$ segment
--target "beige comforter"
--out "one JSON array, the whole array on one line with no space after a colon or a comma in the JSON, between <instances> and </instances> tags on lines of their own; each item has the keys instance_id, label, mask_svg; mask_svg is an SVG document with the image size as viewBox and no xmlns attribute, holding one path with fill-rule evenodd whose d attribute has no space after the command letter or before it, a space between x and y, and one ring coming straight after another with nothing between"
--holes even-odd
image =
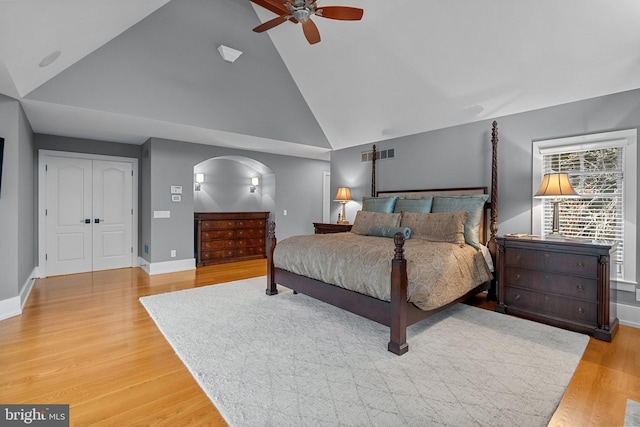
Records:
<instances>
[{"instance_id":1,"label":"beige comforter","mask_svg":"<svg viewBox=\"0 0 640 427\"><path fill-rule=\"evenodd\" d=\"M394 252L393 238L366 236L348 232L344 233L296 236L285 239L277 244L274 254L274 265L279 268L374 297L381 300L390 301L390 286L391 262ZM431 310L449 303L478 285L492 278L482 253L469 245L462 247L449 243L430 242L414 238L406 241L404 247L408 273L408 300L423 310Z\"/></svg>"}]
</instances>

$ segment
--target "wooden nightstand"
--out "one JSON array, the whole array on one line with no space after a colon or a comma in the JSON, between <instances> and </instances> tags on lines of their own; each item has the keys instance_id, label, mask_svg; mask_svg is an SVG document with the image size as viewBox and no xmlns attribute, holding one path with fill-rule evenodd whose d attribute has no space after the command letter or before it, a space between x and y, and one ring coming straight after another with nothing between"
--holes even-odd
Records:
<instances>
[{"instance_id":1,"label":"wooden nightstand","mask_svg":"<svg viewBox=\"0 0 640 427\"><path fill-rule=\"evenodd\" d=\"M495 310L578 332L585 333L603 341L611 341L617 329L618 322L615 300L615 291L610 292L610 258L616 250L614 245L575 242L567 240L530 238L503 237L497 239L498 245L497 263L498 299Z\"/></svg>"},{"instance_id":2,"label":"wooden nightstand","mask_svg":"<svg viewBox=\"0 0 640 427\"><path fill-rule=\"evenodd\" d=\"M344 232L348 232L352 229L352 224L344 224L322 223L317 223L313 222L315 234L326 234Z\"/></svg>"}]
</instances>

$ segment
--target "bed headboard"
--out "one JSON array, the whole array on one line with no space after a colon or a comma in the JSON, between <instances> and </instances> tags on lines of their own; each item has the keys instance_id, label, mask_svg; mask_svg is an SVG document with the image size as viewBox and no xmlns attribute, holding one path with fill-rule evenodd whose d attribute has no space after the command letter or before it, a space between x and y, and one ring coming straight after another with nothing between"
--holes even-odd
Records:
<instances>
[{"instance_id":1,"label":"bed headboard","mask_svg":"<svg viewBox=\"0 0 640 427\"><path fill-rule=\"evenodd\" d=\"M467 188L432 189L416 190L384 191L376 191L376 197L385 197L398 196L399 198L410 199L424 199L436 196L463 196L487 194L487 187L471 187ZM480 224L479 235L480 242L486 245L490 238L489 232L488 221L491 204L488 201L485 206Z\"/></svg>"},{"instance_id":2,"label":"bed headboard","mask_svg":"<svg viewBox=\"0 0 640 427\"><path fill-rule=\"evenodd\" d=\"M492 152L491 165L491 185L489 201L485 205L481 222L480 236L480 241L488 247L495 262L497 251L497 243L496 239L498 230L498 165L497 150L499 140L497 122L493 120L491 135ZM388 196L396 195L403 198L427 198L436 195L456 195L460 196L467 195L487 194L487 187L452 188L446 189L408 190L380 191L376 191L376 166L377 154L376 147L374 144L372 158L371 197Z\"/></svg>"}]
</instances>

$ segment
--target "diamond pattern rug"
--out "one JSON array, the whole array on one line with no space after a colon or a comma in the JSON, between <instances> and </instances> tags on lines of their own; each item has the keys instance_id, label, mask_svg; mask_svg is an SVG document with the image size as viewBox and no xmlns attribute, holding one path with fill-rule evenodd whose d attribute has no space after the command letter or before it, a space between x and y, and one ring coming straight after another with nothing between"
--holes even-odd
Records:
<instances>
[{"instance_id":1,"label":"diamond pattern rug","mask_svg":"<svg viewBox=\"0 0 640 427\"><path fill-rule=\"evenodd\" d=\"M401 357L386 351L389 334L388 328L303 295L285 292L275 296L265 296L266 278L262 277L141 298L142 303L189 370L229 424L235 426L363 426L367 425L452 426L545 426L551 418L589 341L587 336L461 304L456 305L408 329L409 352Z\"/></svg>"}]
</instances>

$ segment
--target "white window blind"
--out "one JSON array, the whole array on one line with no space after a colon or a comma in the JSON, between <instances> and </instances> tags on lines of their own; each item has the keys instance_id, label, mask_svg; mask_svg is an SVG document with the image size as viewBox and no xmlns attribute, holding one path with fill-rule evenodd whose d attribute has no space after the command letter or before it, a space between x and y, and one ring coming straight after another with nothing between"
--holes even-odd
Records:
<instances>
[{"instance_id":1,"label":"white window blind","mask_svg":"<svg viewBox=\"0 0 640 427\"><path fill-rule=\"evenodd\" d=\"M566 172L576 191L585 197L574 199L563 199L560 204L559 227L564 235L593 240L616 242L616 252L611 259L612 276L617 289L635 293L636 278L637 204L637 157L637 129L630 129L544 140L534 141L532 156L532 196L538 190L544 174L551 172ZM547 235L552 229L552 200L533 197L532 202L532 234Z\"/></svg>"},{"instance_id":2,"label":"white window blind","mask_svg":"<svg viewBox=\"0 0 640 427\"><path fill-rule=\"evenodd\" d=\"M565 236L617 243L618 248L615 258L611 260L618 272L622 271L624 256L624 157L625 153L624 146L614 146L610 143L592 146L567 147L563 150L554 149L550 154L542 153L542 165L543 173L556 172L566 172L576 192L586 197L574 199L563 199L560 205L559 226L561 231ZM551 233L553 210L553 201L546 198L543 202L543 232Z\"/></svg>"}]
</instances>

